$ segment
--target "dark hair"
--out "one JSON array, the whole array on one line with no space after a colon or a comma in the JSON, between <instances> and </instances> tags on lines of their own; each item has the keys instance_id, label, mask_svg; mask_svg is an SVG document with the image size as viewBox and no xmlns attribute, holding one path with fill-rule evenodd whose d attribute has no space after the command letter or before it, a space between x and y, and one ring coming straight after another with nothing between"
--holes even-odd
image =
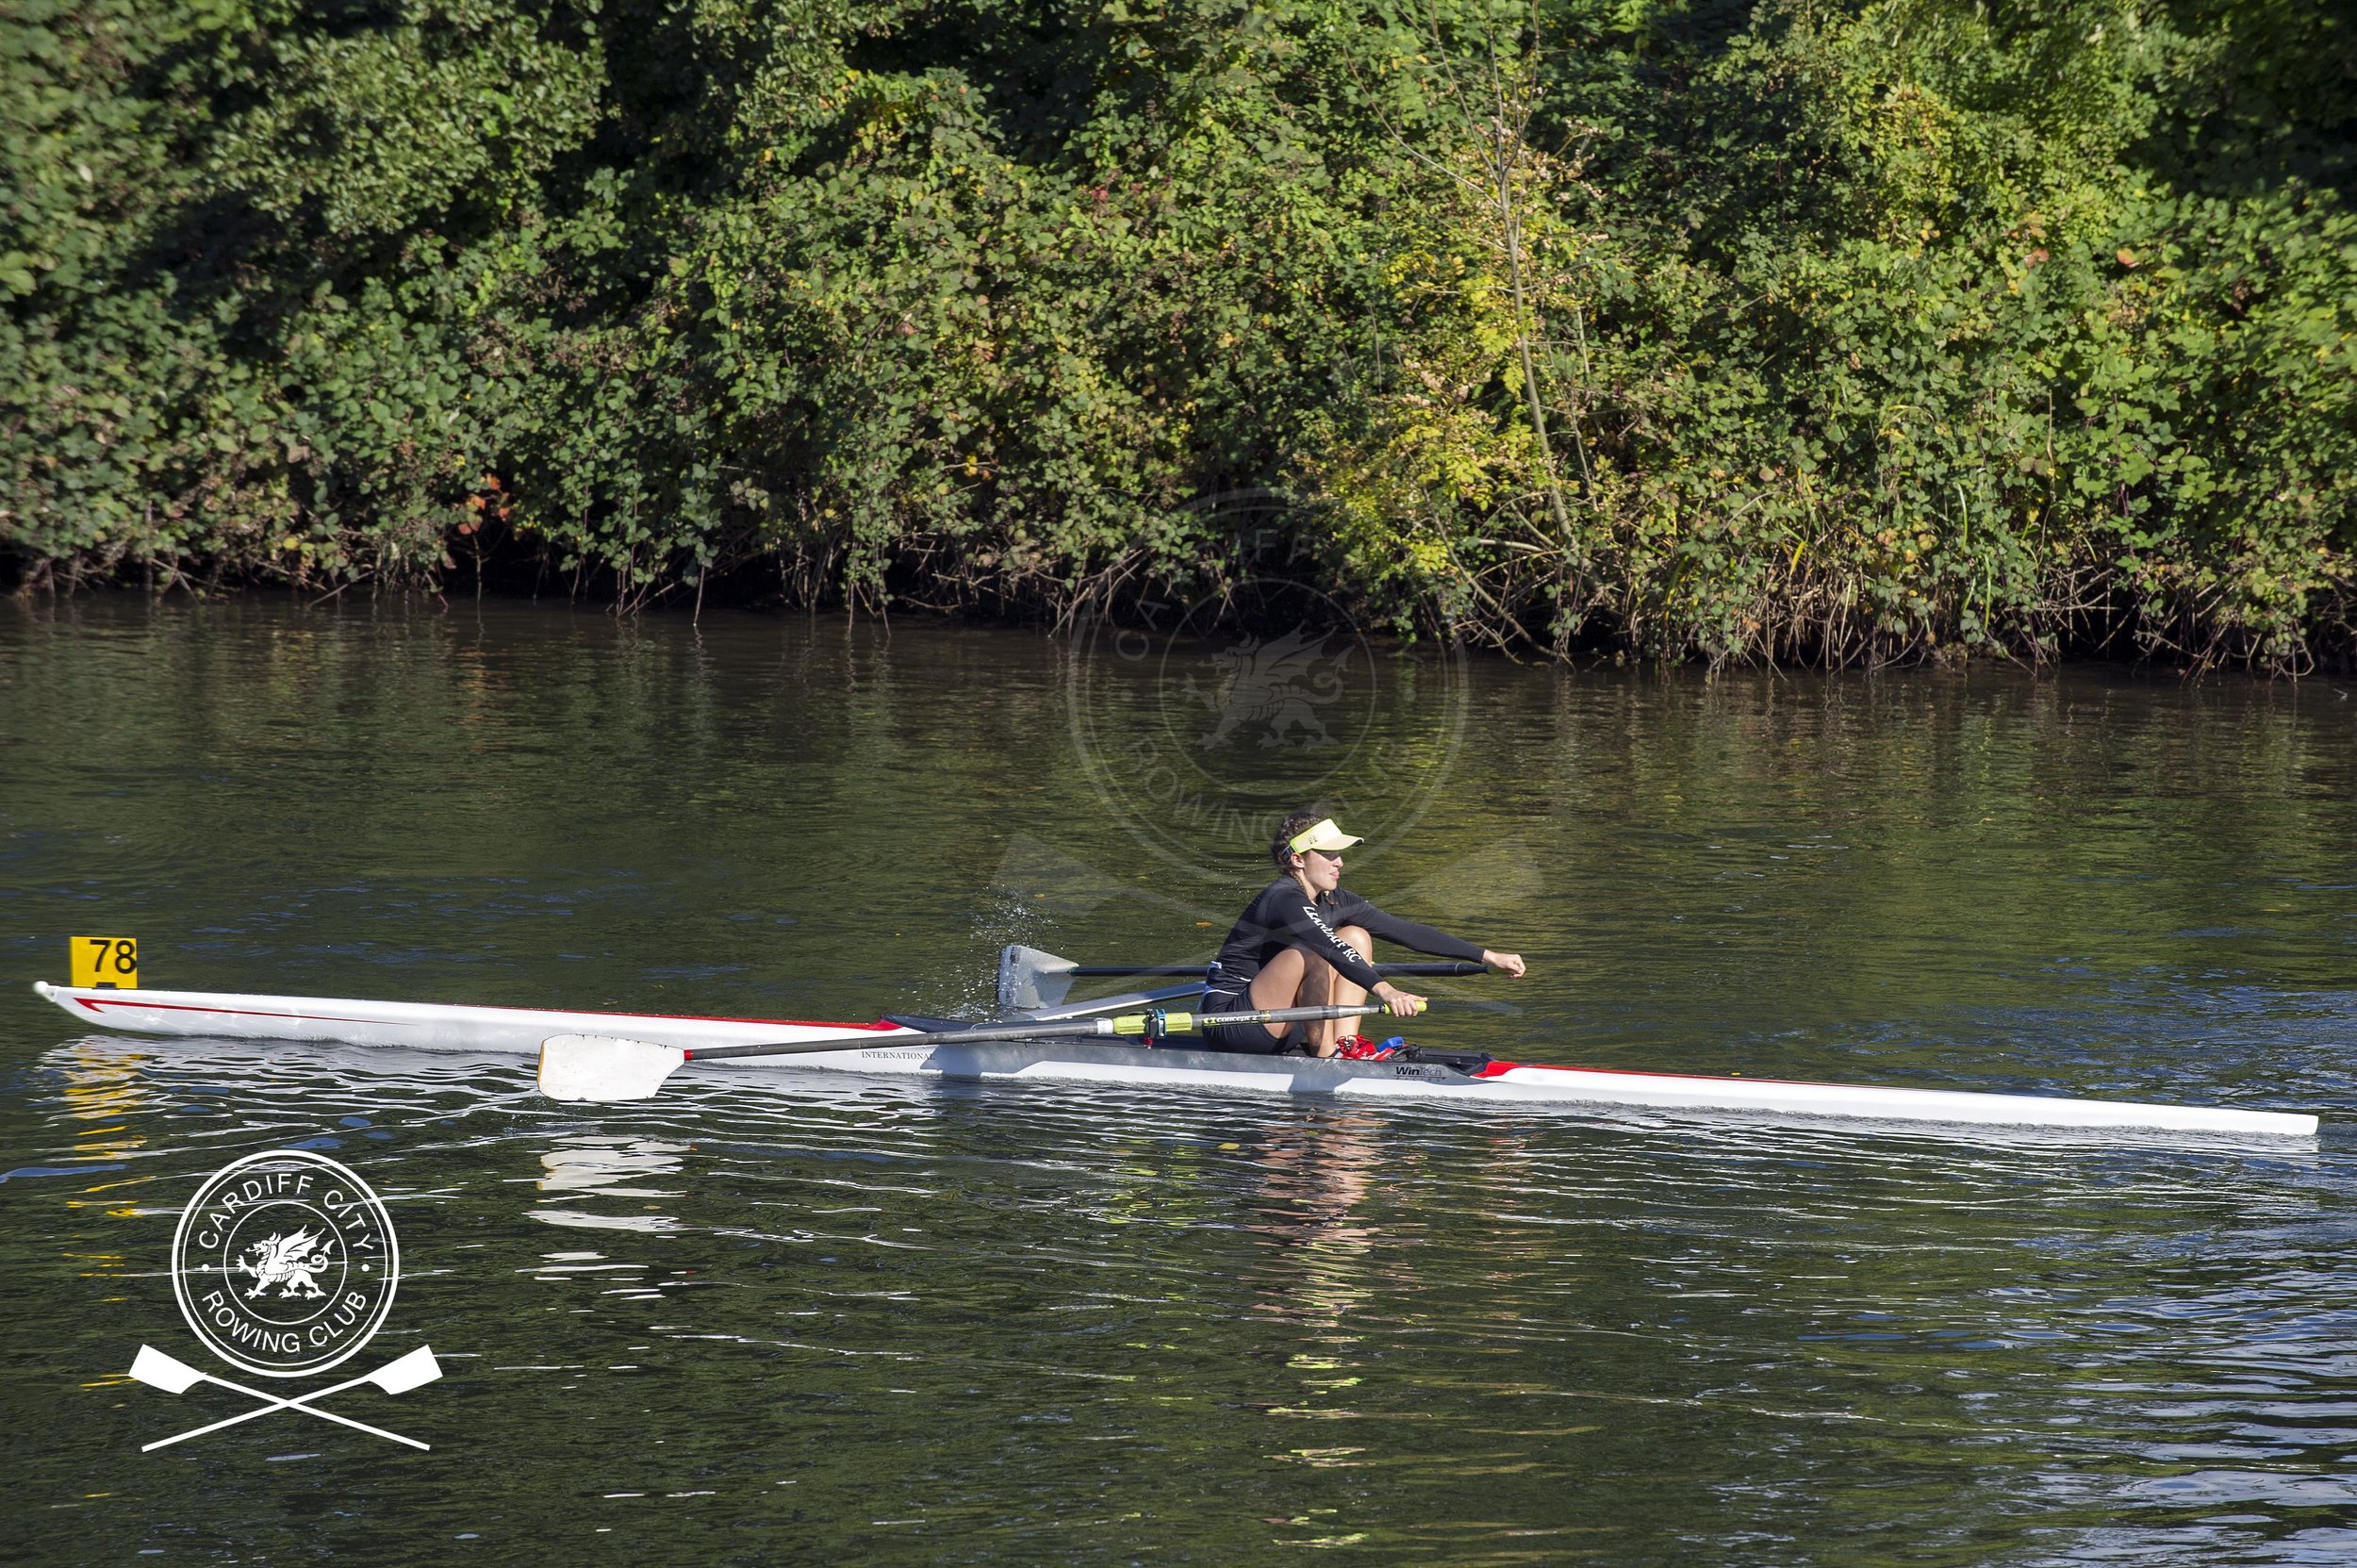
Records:
<instances>
[{"instance_id":1,"label":"dark hair","mask_svg":"<svg viewBox=\"0 0 2357 1568\"><path fill-rule=\"evenodd\" d=\"M1272 846L1272 857L1279 871L1290 870L1291 839L1326 818L1327 813L1312 808L1305 808L1289 813L1279 824Z\"/></svg>"}]
</instances>

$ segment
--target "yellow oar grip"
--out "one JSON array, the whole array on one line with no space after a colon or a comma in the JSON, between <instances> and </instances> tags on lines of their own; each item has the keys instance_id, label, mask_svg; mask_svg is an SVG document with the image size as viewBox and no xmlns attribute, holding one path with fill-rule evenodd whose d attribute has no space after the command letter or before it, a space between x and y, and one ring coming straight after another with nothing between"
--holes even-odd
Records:
<instances>
[{"instance_id":1,"label":"yellow oar grip","mask_svg":"<svg viewBox=\"0 0 2357 1568\"><path fill-rule=\"evenodd\" d=\"M1154 1026L1157 1035L1191 1032L1195 1027L1195 1015L1186 1013L1167 1012L1157 1015L1152 1014L1120 1016L1113 1019L1113 1033L1117 1035L1143 1035L1148 1032L1149 1026Z\"/></svg>"}]
</instances>

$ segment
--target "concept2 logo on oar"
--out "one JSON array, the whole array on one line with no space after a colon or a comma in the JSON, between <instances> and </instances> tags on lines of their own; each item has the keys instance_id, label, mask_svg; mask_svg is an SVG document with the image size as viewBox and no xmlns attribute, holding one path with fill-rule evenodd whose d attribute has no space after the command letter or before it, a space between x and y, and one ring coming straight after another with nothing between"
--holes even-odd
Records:
<instances>
[{"instance_id":1,"label":"concept2 logo on oar","mask_svg":"<svg viewBox=\"0 0 2357 1568\"><path fill-rule=\"evenodd\" d=\"M399 1279L399 1249L384 1203L354 1172L334 1161L305 1149L278 1149L243 1157L208 1178L185 1208L174 1234L172 1272L175 1296L190 1328L206 1345L233 1367L263 1377L291 1378L325 1372L358 1353L387 1319ZM196 1369L147 1345L140 1346L129 1374L140 1383L175 1395L206 1381L261 1401L255 1409L142 1445L144 1452L284 1411L296 1411L422 1450L429 1444L317 1407L321 1399L366 1385L397 1396L442 1376L430 1347L421 1345L367 1374L293 1397L281 1397Z\"/></svg>"}]
</instances>

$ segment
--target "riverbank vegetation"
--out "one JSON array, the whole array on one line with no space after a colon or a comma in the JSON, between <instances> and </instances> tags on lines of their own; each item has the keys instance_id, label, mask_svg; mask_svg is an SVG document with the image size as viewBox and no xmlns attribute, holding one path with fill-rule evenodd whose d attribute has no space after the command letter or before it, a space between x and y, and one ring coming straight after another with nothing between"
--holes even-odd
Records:
<instances>
[{"instance_id":1,"label":"riverbank vegetation","mask_svg":"<svg viewBox=\"0 0 2357 1568\"><path fill-rule=\"evenodd\" d=\"M2357 22L2308 0L1831 3L1118 0L19 0L0 20L9 230L0 240L0 554L28 592L97 582L569 590L632 607L704 594L1069 617L1219 595L1268 575L1312 580L1365 620L1525 652L1841 662L1982 650L2032 659L2099 651L2296 669L2357 648L2357 220L2347 200L2357 122Z\"/></svg>"}]
</instances>

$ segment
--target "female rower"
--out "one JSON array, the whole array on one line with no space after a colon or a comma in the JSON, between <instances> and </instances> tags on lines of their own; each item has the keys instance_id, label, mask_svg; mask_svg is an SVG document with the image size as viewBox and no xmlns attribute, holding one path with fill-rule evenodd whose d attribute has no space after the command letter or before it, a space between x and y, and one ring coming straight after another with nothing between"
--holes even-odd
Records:
<instances>
[{"instance_id":1,"label":"female rower","mask_svg":"<svg viewBox=\"0 0 2357 1568\"><path fill-rule=\"evenodd\" d=\"M1363 1001L1371 992L1393 1016L1411 1017L1426 1008L1426 999L1402 991L1382 978L1372 964L1372 941L1377 937L1427 954L1477 962L1519 978L1526 969L1520 955L1485 949L1432 928L1401 919L1340 887L1343 850L1360 841L1311 811L1296 811L1284 818L1271 849L1279 875L1242 914L1212 964L1201 1011L1204 1015ZM1307 1023L1206 1025L1213 1048L1261 1053L1364 1058L1382 1052L1343 1019Z\"/></svg>"}]
</instances>

